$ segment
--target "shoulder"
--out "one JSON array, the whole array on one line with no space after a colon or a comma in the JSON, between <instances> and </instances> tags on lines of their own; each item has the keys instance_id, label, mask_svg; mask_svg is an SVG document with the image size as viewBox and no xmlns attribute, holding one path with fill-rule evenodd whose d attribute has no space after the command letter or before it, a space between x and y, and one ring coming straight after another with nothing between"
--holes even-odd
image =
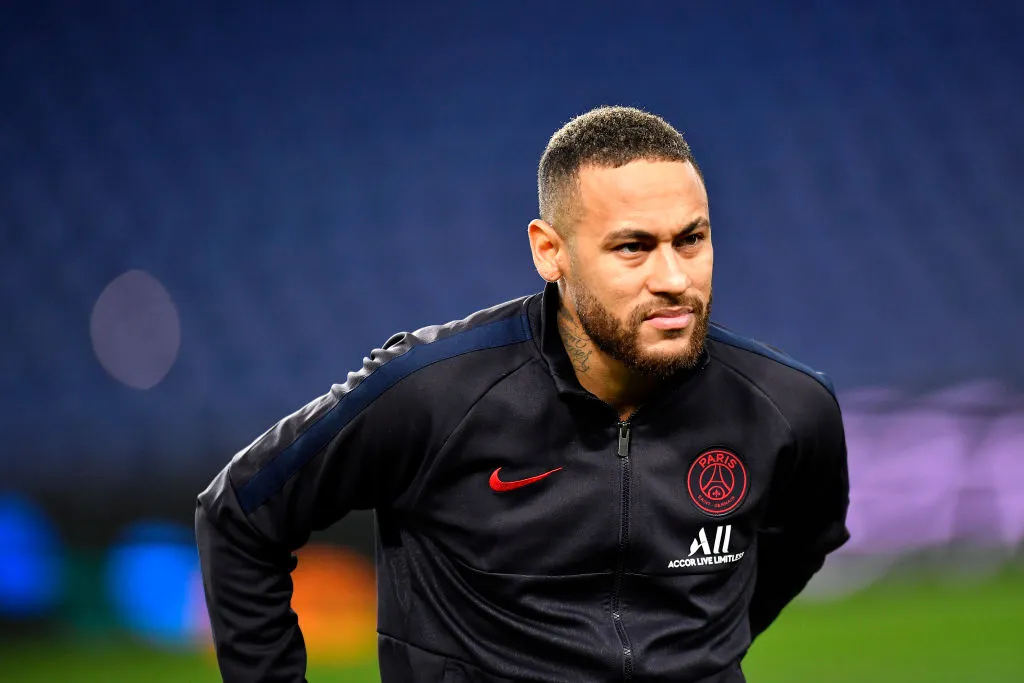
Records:
<instances>
[{"instance_id":1,"label":"shoulder","mask_svg":"<svg viewBox=\"0 0 1024 683\"><path fill-rule=\"evenodd\" d=\"M733 373L742 377L752 389L767 396L796 431L803 432L805 427L820 427L824 423L841 423L840 410L833 383L827 374L812 367L767 344L741 335L717 323L711 323L708 332L708 348L712 361L724 365Z\"/></svg>"},{"instance_id":2,"label":"shoulder","mask_svg":"<svg viewBox=\"0 0 1024 683\"><path fill-rule=\"evenodd\" d=\"M713 322L709 325L708 334L712 356L728 364L737 364L739 368L756 369L758 375L765 381L787 382L799 384L807 384L806 378L812 380L822 388L834 399L835 395L834 385L827 375L795 359L784 352L763 342L742 336L718 323Z\"/></svg>"},{"instance_id":3,"label":"shoulder","mask_svg":"<svg viewBox=\"0 0 1024 683\"><path fill-rule=\"evenodd\" d=\"M381 347L373 350L358 371L350 372L345 384L335 385L334 394L346 394L358 388L360 394L375 398L398 384L411 389L415 396L422 399L424 391L440 388L448 392L457 386L465 388L497 379L530 359L534 345L524 343L532 340L532 331L526 315L529 297L522 297L475 312L465 318L392 335Z\"/></svg>"},{"instance_id":4,"label":"shoulder","mask_svg":"<svg viewBox=\"0 0 1024 683\"><path fill-rule=\"evenodd\" d=\"M400 332L388 339L381 349L401 365L405 365L412 372L432 364L473 353L519 345L531 340L533 335L527 316L526 304L531 297L522 297L475 312L464 318L443 324L426 326L411 332Z\"/></svg>"}]
</instances>

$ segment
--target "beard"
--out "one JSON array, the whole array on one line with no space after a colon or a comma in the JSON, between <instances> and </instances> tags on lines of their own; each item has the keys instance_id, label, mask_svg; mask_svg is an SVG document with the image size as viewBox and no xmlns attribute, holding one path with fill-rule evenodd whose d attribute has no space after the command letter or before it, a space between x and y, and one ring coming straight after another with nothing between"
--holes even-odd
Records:
<instances>
[{"instance_id":1,"label":"beard","mask_svg":"<svg viewBox=\"0 0 1024 683\"><path fill-rule=\"evenodd\" d=\"M637 373L657 379L667 379L679 372L692 369L698 364L704 349L711 309L711 295L706 306L698 298L685 296L675 297L663 296L650 303L635 308L624 322L615 317L590 291L586 286L579 286L574 293L573 300L581 327L598 349ZM693 310L693 322L690 328L661 331L669 339L684 337L689 329L690 338L684 349L671 354L652 353L643 349L640 340L641 326L649 314L661 308L686 306Z\"/></svg>"}]
</instances>

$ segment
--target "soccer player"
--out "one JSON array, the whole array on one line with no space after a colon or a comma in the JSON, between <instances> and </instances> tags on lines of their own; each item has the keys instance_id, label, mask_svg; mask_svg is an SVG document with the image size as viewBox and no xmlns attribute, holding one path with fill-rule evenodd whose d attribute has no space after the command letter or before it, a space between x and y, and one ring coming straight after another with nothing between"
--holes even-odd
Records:
<instances>
[{"instance_id":1,"label":"soccer player","mask_svg":"<svg viewBox=\"0 0 1024 683\"><path fill-rule=\"evenodd\" d=\"M340 384L275 425L236 455L199 497L195 522L207 600L222 677L230 683L303 682L307 659L296 615L289 606L295 549L353 509L375 509L379 664L383 683L442 681L677 681L720 683L744 681L740 663L751 642L801 590L831 552L847 541L848 476L841 414L829 379L781 353L710 322L713 252L708 196L700 170L684 137L662 119L634 108L602 107L577 117L554 134L541 158L538 175L540 216L527 229L533 260L546 285L542 292L474 313L463 320L393 335Z\"/></svg>"}]
</instances>

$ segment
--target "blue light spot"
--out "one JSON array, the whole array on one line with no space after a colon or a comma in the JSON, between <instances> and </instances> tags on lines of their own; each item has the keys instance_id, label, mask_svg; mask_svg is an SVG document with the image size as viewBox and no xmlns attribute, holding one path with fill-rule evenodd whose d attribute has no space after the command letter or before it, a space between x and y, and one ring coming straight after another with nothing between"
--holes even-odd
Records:
<instances>
[{"instance_id":1,"label":"blue light spot","mask_svg":"<svg viewBox=\"0 0 1024 683\"><path fill-rule=\"evenodd\" d=\"M24 498L9 494L0 496L0 615L16 618L41 616L54 607L60 596L60 562L56 532L40 510Z\"/></svg>"},{"instance_id":2,"label":"blue light spot","mask_svg":"<svg viewBox=\"0 0 1024 683\"><path fill-rule=\"evenodd\" d=\"M108 566L108 588L116 611L123 625L135 634L156 644L175 646L194 643L194 630L191 589L194 576L199 570L198 554L190 532L186 528L157 522L136 524L129 529L123 541L112 549Z\"/></svg>"}]
</instances>

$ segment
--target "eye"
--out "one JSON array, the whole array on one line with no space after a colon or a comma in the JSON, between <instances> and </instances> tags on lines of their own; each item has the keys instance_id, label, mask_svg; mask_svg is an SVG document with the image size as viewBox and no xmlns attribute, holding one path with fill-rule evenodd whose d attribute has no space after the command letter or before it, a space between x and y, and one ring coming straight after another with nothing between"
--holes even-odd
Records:
<instances>
[{"instance_id":1,"label":"eye","mask_svg":"<svg viewBox=\"0 0 1024 683\"><path fill-rule=\"evenodd\" d=\"M696 232L685 235L681 240L681 246L692 247L696 246L706 238L703 232Z\"/></svg>"},{"instance_id":2,"label":"eye","mask_svg":"<svg viewBox=\"0 0 1024 683\"><path fill-rule=\"evenodd\" d=\"M639 254L643 249L643 245L638 242L631 242L629 243L625 243L615 247L615 251L626 254Z\"/></svg>"}]
</instances>

